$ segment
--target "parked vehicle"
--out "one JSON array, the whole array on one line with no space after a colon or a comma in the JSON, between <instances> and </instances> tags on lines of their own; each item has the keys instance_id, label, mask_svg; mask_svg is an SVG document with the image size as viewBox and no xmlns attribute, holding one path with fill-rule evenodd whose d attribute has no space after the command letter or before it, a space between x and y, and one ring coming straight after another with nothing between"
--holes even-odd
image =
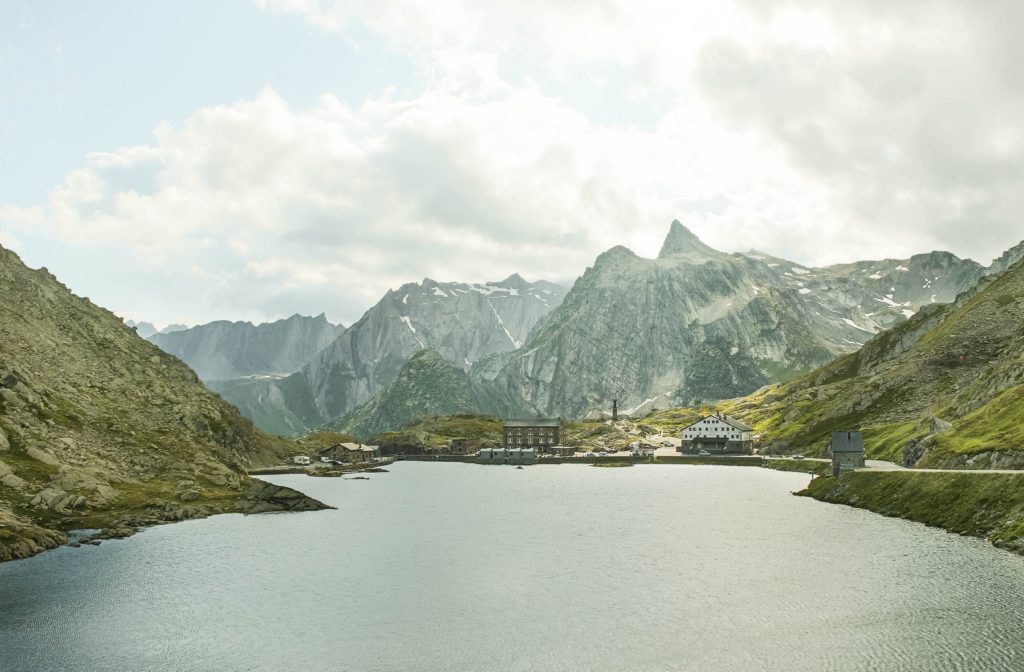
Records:
<instances>
[{"instance_id":1,"label":"parked vehicle","mask_svg":"<svg viewBox=\"0 0 1024 672\"><path fill-rule=\"evenodd\" d=\"M802 460L806 458L803 455L799 454L792 456L792 459L797 460Z\"/></svg>"},{"instance_id":2,"label":"parked vehicle","mask_svg":"<svg viewBox=\"0 0 1024 672\"><path fill-rule=\"evenodd\" d=\"M325 456L320 458L320 461L323 463L330 464L334 461L330 458Z\"/></svg>"},{"instance_id":3,"label":"parked vehicle","mask_svg":"<svg viewBox=\"0 0 1024 672\"><path fill-rule=\"evenodd\" d=\"M701 450L699 453L700 456L710 456L710 454L709 452L705 450Z\"/></svg>"}]
</instances>

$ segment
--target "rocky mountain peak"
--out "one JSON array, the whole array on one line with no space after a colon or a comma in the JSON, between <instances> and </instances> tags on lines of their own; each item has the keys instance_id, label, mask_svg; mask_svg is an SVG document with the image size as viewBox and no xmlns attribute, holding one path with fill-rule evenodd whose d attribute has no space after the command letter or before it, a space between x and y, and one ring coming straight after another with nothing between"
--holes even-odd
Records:
<instances>
[{"instance_id":1,"label":"rocky mountain peak","mask_svg":"<svg viewBox=\"0 0 1024 672\"><path fill-rule=\"evenodd\" d=\"M501 287L518 288L522 288L526 287L530 284L520 275L518 273L514 273L501 281L493 284Z\"/></svg>"},{"instance_id":2,"label":"rocky mountain peak","mask_svg":"<svg viewBox=\"0 0 1024 672\"><path fill-rule=\"evenodd\" d=\"M658 258L664 258L681 254L717 254L717 251L703 243L700 239L678 220L673 220L666 238L659 253Z\"/></svg>"}]
</instances>

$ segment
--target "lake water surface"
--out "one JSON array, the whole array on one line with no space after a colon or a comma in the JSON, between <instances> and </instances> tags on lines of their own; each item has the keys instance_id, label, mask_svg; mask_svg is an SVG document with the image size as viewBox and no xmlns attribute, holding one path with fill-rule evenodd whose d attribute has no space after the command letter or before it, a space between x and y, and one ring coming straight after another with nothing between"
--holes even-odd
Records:
<instances>
[{"instance_id":1,"label":"lake water surface","mask_svg":"<svg viewBox=\"0 0 1024 672\"><path fill-rule=\"evenodd\" d=\"M267 479L296 488L339 508L317 513L226 516L153 528L130 539L77 549L66 547L28 560L0 564L0 670L318 671L803 670L1024 670L1024 559L938 530L790 495L807 483L807 476L753 468L649 465L613 470L574 465L515 468L457 464L399 463L365 481L282 476Z\"/></svg>"}]
</instances>

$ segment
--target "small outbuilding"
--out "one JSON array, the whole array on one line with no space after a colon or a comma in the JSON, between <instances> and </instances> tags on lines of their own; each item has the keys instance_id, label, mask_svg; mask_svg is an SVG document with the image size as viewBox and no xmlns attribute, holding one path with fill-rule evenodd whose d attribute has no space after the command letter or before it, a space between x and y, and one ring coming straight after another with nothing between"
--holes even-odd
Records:
<instances>
[{"instance_id":1,"label":"small outbuilding","mask_svg":"<svg viewBox=\"0 0 1024 672\"><path fill-rule=\"evenodd\" d=\"M480 448L481 443L479 439L473 438L460 437L451 439L448 448L449 454L456 455L470 455L477 452Z\"/></svg>"},{"instance_id":2,"label":"small outbuilding","mask_svg":"<svg viewBox=\"0 0 1024 672\"><path fill-rule=\"evenodd\" d=\"M531 448L482 448L477 457L477 462L481 464L532 464L537 462L537 454L535 449Z\"/></svg>"},{"instance_id":3,"label":"small outbuilding","mask_svg":"<svg viewBox=\"0 0 1024 672\"><path fill-rule=\"evenodd\" d=\"M832 474L837 476L846 471L851 471L865 466L865 452L862 433L858 431L832 432L831 452L832 460Z\"/></svg>"}]
</instances>

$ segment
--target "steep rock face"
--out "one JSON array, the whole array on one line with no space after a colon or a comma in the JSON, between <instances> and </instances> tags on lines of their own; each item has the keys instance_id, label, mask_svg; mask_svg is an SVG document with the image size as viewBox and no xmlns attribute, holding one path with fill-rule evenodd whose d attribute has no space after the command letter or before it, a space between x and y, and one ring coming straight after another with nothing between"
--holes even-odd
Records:
<instances>
[{"instance_id":1,"label":"steep rock face","mask_svg":"<svg viewBox=\"0 0 1024 672\"><path fill-rule=\"evenodd\" d=\"M397 379L372 398L369 402L334 423L329 423L326 428L352 434L363 440L384 431L404 427L424 416L470 413L478 407L478 400L468 375L460 368L449 363L437 351L425 349L413 356L402 368Z\"/></svg>"},{"instance_id":2,"label":"steep rock face","mask_svg":"<svg viewBox=\"0 0 1024 672\"><path fill-rule=\"evenodd\" d=\"M492 391L483 408L579 416L591 409L608 407L613 398L630 407L663 394L683 405L747 394L762 385L819 367L839 355L854 351L884 327L903 322L924 305L950 299L984 274L983 266L941 252L909 259L815 269L758 253L726 254L711 249L678 222L673 222L658 259L644 259L619 246L601 255L524 346L513 353L483 363L472 372L475 380Z\"/></svg>"},{"instance_id":3,"label":"steep rock face","mask_svg":"<svg viewBox=\"0 0 1024 672\"><path fill-rule=\"evenodd\" d=\"M0 248L0 560L22 557L63 542L65 530L78 527L116 527L142 520L149 524L228 511L243 511L252 506L244 467L290 453L289 444L259 432L232 407L204 387L188 367L144 340L113 314L72 293L45 270L28 270L13 253Z\"/></svg>"},{"instance_id":4,"label":"steep rock face","mask_svg":"<svg viewBox=\"0 0 1024 672\"><path fill-rule=\"evenodd\" d=\"M440 283L427 279L420 283L410 283L389 292L357 322L295 374L278 380L240 381L214 387L267 430L291 435L340 417L363 404L397 378L403 365L417 352L425 348L436 350L443 358L465 368L484 357L518 348L536 325L563 297L566 290L549 282L527 282L516 274L500 282L482 284Z\"/></svg>"},{"instance_id":5,"label":"steep rock face","mask_svg":"<svg viewBox=\"0 0 1024 672\"><path fill-rule=\"evenodd\" d=\"M345 331L343 326L330 324L323 314L316 317L293 316L276 322L254 325L248 322L218 321L178 331L150 335L148 339L165 351L184 361L205 381L226 380L261 374L285 374L297 371Z\"/></svg>"},{"instance_id":6,"label":"steep rock face","mask_svg":"<svg viewBox=\"0 0 1024 672\"><path fill-rule=\"evenodd\" d=\"M779 446L815 450L825 447L829 431L848 429L862 429L871 455L919 466L977 467L989 466L1024 468L1024 419L1020 411L1024 393L1024 273L1024 262L1019 262L1000 275L984 277L977 287L963 293L951 304L930 306L906 322L876 336L859 352L843 357L819 370L736 402L730 410L756 424L767 440Z\"/></svg>"}]
</instances>

